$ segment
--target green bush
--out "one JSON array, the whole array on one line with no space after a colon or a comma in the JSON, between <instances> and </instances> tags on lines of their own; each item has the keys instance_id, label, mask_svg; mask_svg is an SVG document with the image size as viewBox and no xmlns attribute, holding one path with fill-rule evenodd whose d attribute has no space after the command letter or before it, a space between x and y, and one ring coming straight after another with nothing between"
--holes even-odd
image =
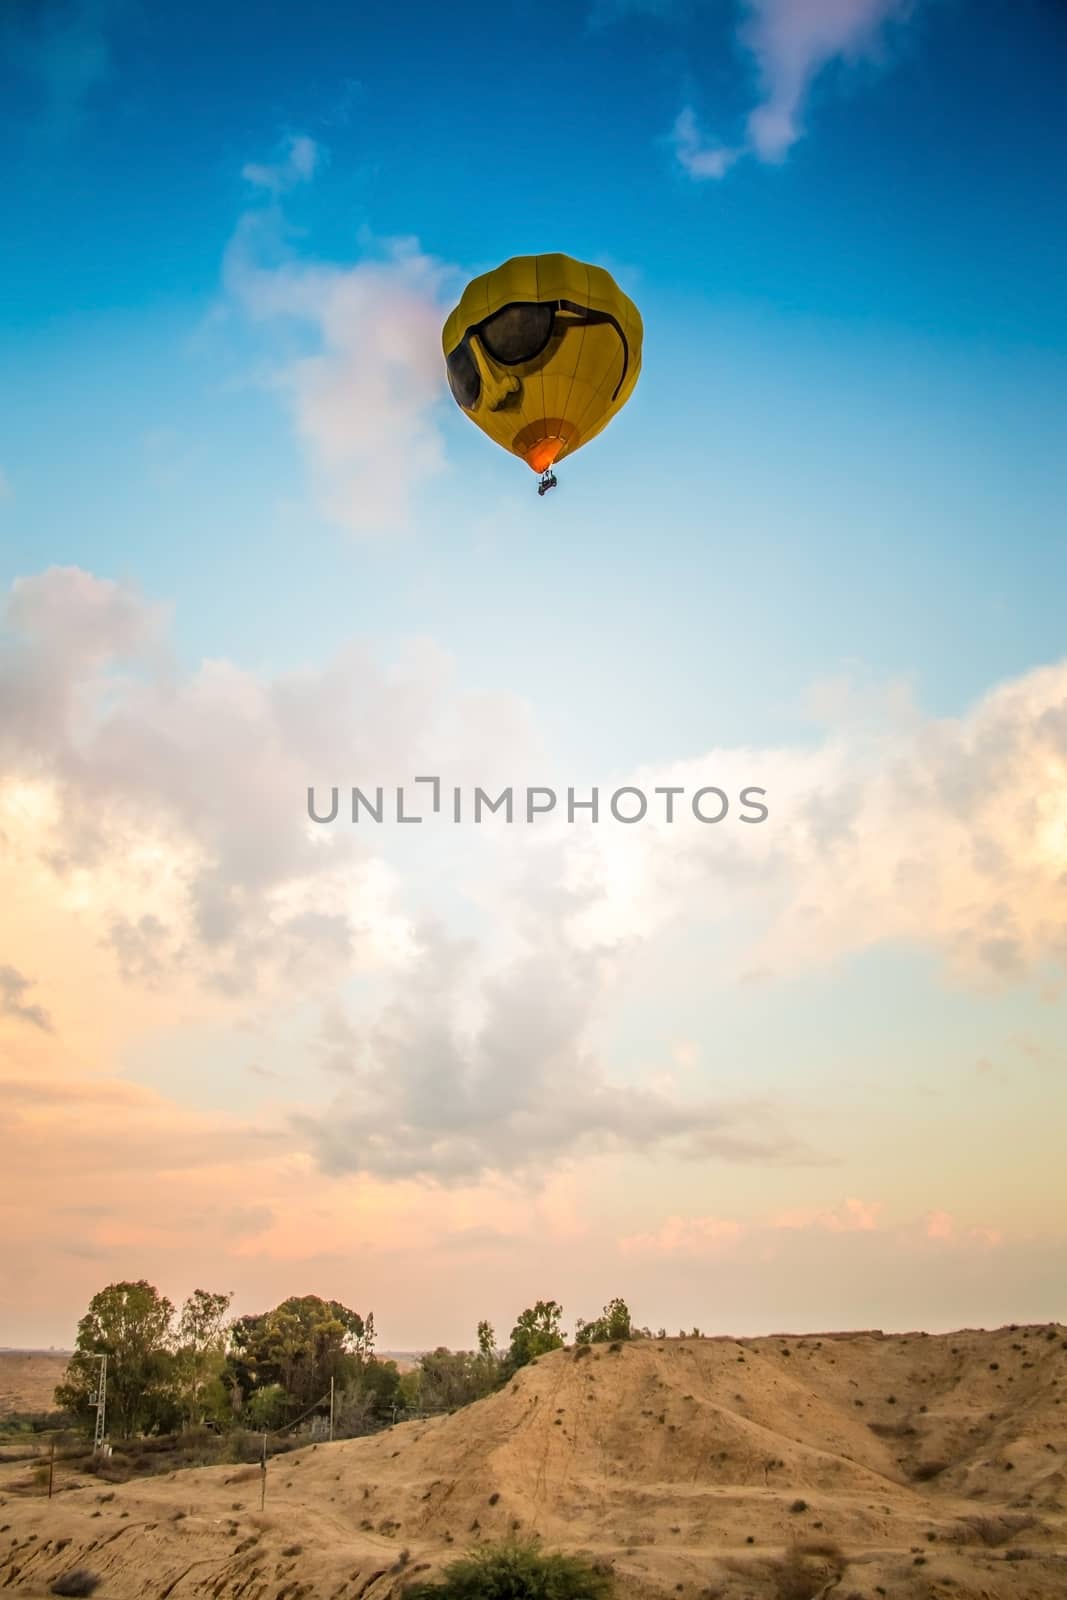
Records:
<instances>
[{"instance_id":1,"label":"green bush","mask_svg":"<svg viewBox=\"0 0 1067 1600\"><path fill-rule=\"evenodd\" d=\"M559 1553L544 1553L535 1541L510 1541L496 1545L487 1545L448 1565L437 1582L423 1582L404 1588L405 1600L607 1600L614 1590L610 1573L575 1557Z\"/></svg>"}]
</instances>

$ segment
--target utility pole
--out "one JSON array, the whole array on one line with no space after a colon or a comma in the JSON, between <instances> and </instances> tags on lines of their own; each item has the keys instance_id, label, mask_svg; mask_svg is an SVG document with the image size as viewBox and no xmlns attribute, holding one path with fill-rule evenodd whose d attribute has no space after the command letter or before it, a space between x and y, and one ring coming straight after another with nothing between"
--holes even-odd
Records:
<instances>
[{"instance_id":1,"label":"utility pole","mask_svg":"<svg viewBox=\"0 0 1067 1600\"><path fill-rule=\"evenodd\" d=\"M335 1409L335 1379L331 1375L330 1384L329 1436L329 1441L333 1443L334 1437Z\"/></svg>"},{"instance_id":2,"label":"utility pole","mask_svg":"<svg viewBox=\"0 0 1067 1600\"><path fill-rule=\"evenodd\" d=\"M98 1454L103 1445L105 1436L107 1354L103 1354L96 1358L100 1361L99 1384L97 1396L91 1403L96 1407L93 1454Z\"/></svg>"}]
</instances>

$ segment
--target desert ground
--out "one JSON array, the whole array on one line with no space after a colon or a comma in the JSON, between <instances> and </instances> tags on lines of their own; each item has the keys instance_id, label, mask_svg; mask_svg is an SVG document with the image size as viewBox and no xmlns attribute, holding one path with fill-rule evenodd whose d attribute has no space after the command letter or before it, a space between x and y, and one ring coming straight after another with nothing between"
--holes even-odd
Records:
<instances>
[{"instance_id":1,"label":"desert ground","mask_svg":"<svg viewBox=\"0 0 1067 1600\"><path fill-rule=\"evenodd\" d=\"M63 1377L70 1355L68 1351L25 1351L0 1349L0 1423L14 1413L47 1413L54 1409L53 1391Z\"/></svg>"},{"instance_id":2,"label":"desert ground","mask_svg":"<svg viewBox=\"0 0 1067 1600\"><path fill-rule=\"evenodd\" d=\"M403 1424L371 1437L306 1447L269 1463L264 1512L258 1467L195 1468L119 1486L61 1474L51 1502L26 1462L0 1467L0 1589L43 1597L60 1574L83 1567L100 1576L99 1600L238 1600L384 1600L478 1541L536 1532L548 1544L611 1564L621 1598L674 1595L699 1600L1054 1600L1067 1595L1067 1328L1049 1325L931 1336L919 1333L648 1340L553 1352L521 1371L507 1389L451 1415ZM789 1569L785 1557L795 1546L809 1551Z\"/></svg>"}]
</instances>

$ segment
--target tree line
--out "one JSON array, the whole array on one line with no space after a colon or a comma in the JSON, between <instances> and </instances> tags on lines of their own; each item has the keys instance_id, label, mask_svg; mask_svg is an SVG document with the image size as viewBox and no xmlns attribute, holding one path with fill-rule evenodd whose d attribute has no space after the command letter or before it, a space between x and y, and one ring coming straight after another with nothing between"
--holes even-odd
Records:
<instances>
[{"instance_id":1,"label":"tree line","mask_svg":"<svg viewBox=\"0 0 1067 1600\"><path fill-rule=\"evenodd\" d=\"M75 1351L55 1395L56 1405L92 1433L102 1354L107 1356L106 1430L114 1438L179 1432L194 1427L275 1431L291 1426L318 1407L333 1388L336 1431L340 1436L363 1432L392 1420L399 1411L456 1409L493 1393L532 1360L566 1344L560 1303L540 1299L519 1314L507 1345L500 1349L490 1323L478 1323L475 1349L455 1351L442 1346L420 1355L413 1371L401 1373L395 1361L376 1356L374 1318L318 1296L290 1297L266 1313L229 1318L232 1294L195 1290L179 1309L146 1280L115 1282L94 1295L78 1326ZM578 1345L651 1336L648 1328L635 1329L626 1303L616 1297L592 1320L577 1319L573 1341Z\"/></svg>"}]
</instances>

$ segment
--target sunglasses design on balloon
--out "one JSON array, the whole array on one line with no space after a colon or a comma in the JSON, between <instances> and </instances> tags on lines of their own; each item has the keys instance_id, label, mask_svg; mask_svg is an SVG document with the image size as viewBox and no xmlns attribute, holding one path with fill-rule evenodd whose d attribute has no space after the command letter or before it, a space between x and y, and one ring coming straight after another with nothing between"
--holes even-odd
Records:
<instances>
[{"instance_id":1,"label":"sunglasses design on balloon","mask_svg":"<svg viewBox=\"0 0 1067 1600\"><path fill-rule=\"evenodd\" d=\"M452 394L462 409L470 411L476 407L482 390L481 374L470 350L470 340L477 337L489 357L502 366L518 366L537 360L548 348L554 339L573 327L606 324L614 327L622 344L623 363L621 375L612 395L612 403L617 397L625 380L629 363L628 341L619 321L609 313L593 310L571 301L560 299L548 302L511 302L467 329L459 342L446 358L447 377Z\"/></svg>"}]
</instances>

